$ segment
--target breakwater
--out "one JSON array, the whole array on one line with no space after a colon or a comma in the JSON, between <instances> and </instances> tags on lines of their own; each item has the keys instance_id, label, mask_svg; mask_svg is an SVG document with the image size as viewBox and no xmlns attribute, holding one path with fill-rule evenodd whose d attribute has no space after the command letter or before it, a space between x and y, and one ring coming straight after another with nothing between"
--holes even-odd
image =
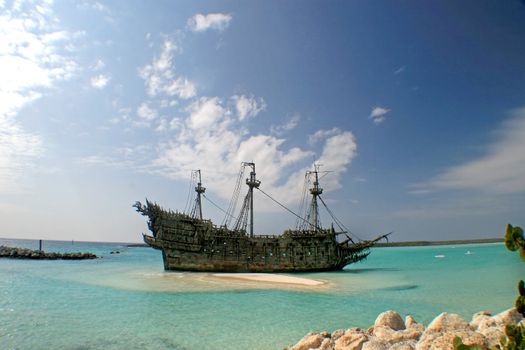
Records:
<instances>
[{"instance_id":1,"label":"breakwater","mask_svg":"<svg viewBox=\"0 0 525 350\"><path fill-rule=\"evenodd\" d=\"M0 246L0 258L26 259L43 260L77 260L96 259L97 255L92 253L86 252L60 253L52 252L47 252L40 250L33 250L25 248L2 246Z\"/></svg>"},{"instance_id":2,"label":"breakwater","mask_svg":"<svg viewBox=\"0 0 525 350\"><path fill-rule=\"evenodd\" d=\"M367 329L353 328L337 330L331 333L327 332L312 332L303 337L299 342L284 350L385 350L389 349L404 350L453 350L454 338L459 337L465 345L473 346L477 345L481 349L491 349L500 344L501 338L504 334L505 326L509 324L515 325L519 322L524 322L523 317L514 307L499 314L492 316L489 312L483 311L473 315L471 322L467 322L458 315L445 312L436 317L428 326L417 323L412 316L407 316L404 321L398 312L392 311L383 312L377 317L374 325Z\"/></svg>"}]
</instances>

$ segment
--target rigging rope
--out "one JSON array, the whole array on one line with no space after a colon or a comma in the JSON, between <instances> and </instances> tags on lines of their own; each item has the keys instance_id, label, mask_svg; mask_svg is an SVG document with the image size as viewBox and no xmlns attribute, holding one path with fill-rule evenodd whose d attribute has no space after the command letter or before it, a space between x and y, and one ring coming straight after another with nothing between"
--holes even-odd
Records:
<instances>
[{"instance_id":1,"label":"rigging rope","mask_svg":"<svg viewBox=\"0 0 525 350\"><path fill-rule=\"evenodd\" d=\"M328 207L320 195L318 197L321 201L323 205L338 227L343 231L345 231L349 233L354 236L361 241L363 241L363 239L358 236L350 231L339 219L337 219L333 213Z\"/></svg>"},{"instance_id":2,"label":"rigging rope","mask_svg":"<svg viewBox=\"0 0 525 350\"><path fill-rule=\"evenodd\" d=\"M240 192L241 184L244 174L245 169L244 165L241 165L241 169L240 169L234 189L232 196L229 203L228 209L224 218L222 222L222 225L227 226L229 226L231 222L231 218L235 218L233 214L234 214L238 203L238 199Z\"/></svg>"},{"instance_id":3,"label":"rigging rope","mask_svg":"<svg viewBox=\"0 0 525 350\"><path fill-rule=\"evenodd\" d=\"M235 217L228 213L223 209L215 203L204 194L201 195L206 199L214 206L218 209L225 213L227 216L231 216L232 218L236 219Z\"/></svg>"},{"instance_id":4,"label":"rigging rope","mask_svg":"<svg viewBox=\"0 0 525 350\"><path fill-rule=\"evenodd\" d=\"M303 183L302 198L300 203L299 212L302 216L306 210L305 210L307 198L306 200L307 192L307 190L309 182L309 178L308 173L305 173L305 179ZM297 230L301 229L305 227L304 223L299 220L296 221L296 226L295 226Z\"/></svg>"},{"instance_id":5,"label":"rigging rope","mask_svg":"<svg viewBox=\"0 0 525 350\"><path fill-rule=\"evenodd\" d=\"M192 202L191 198L192 188L194 185L195 179L195 175L193 171L191 173L189 184L188 193L185 205L184 212L184 213L189 214L189 213L191 209Z\"/></svg>"},{"instance_id":6,"label":"rigging rope","mask_svg":"<svg viewBox=\"0 0 525 350\"><path fill-rule=\"evenodd\" d=\"M310 223L305 219L300 216L288 208L272 197L261 189L260 188L256 188L269 198L277 204L295 216L299 219L303 221L309 225L309 226L313 226L315 229L320 230L320 228L318 227L316 227Z\"/></svg>"}]
</instances>

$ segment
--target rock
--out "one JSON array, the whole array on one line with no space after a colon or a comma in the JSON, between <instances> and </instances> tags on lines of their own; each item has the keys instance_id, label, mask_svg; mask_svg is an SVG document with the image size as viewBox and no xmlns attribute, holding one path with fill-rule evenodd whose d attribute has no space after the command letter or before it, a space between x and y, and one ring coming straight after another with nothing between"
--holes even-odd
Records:
<instances>
[{"instance_id":1,"label":"rock","mask_svg":"<svg viewBox=\"0 0 525 350\"><path fill-rule=\"evenodd\" d=\"M436 317L428 326L424 333L445 332L453 331L458 330L465 330L470 329L469 323L456 314L451 314L444 312Z\"/></svg>"},{"instance_id":2,"label":"rock","mask_svg":"<svg viewBox=\"0 0 525 350\"><path fill-rule=\"evenodd\" d=\"M499 344L501 336L504 335L504 327L502 326L493 326L495 327L490 327L480 330L477 331L478 333L483 335L486 339L487 345L492 348Z\"/></svg>"},{"instance_id":3,"label":"rock","mask_svg":"<svg viewBox=\"0 0 525 350\"><path fill-rule=\"evenodd\" d=\"M368 336L364 332L359 329L354 328L352 329L348 329L342 336L338 338L335 342L334 350L361 350L363 343L368 340Z\"/></svg>"},{"instance_id":4,"label":"rock","mask_svg":"<svg viewBox=\"0 0 525 350\"><path fill-rule=\"evenodd\" d=\"M417 325L417 323L413 317L414 316L408 315L407 315L405 319L405 328L410 328L415 325Z\"/></svg>"},{"instance_id":5,"label":"rock","mask_svg":"<svg viewBox=\"0 0 525 350\"><path fill-rule=\"evenodd\" d=\"M453 340L456 336L460 337L465 345L476 345L487 346L487 339L482 334L474 332L473 328L466 321L456 314L451 314L444 312L435 318L428 326L421 336L416 346L416 350L453 350Z\"/></svg>"},{"instance_id":6,"label":"rock","mask_svg":"<svg viewBox=\"0 0 525 350\"><path fill-rule=\"evenodd\" d=\"M473 315L472 320L470 323L470 326L474 329L478 328L479 325L481 321L485 320L491 317L491 313L487 311L481 311Z\"/></svg>"},{"instance_id":7,"label":"rock","mask_svg":"<svg viewBox=\"0 0 525 350\"><path fill-rule=\"evenodd\" d=\"M391 346L390 346L389 350L415 350L417 342L416 340L407 340L409 341L405 341L398 343L394 344Z\"/></svg>"},{"instance_id":8,"label":"rock","mask_svg":"<svg viewBox=\"0 0 525 350\"><path fill-rule=\"evenodd\" d=\"M328 338L324 338L321 344L318 349L319 350L334 350L334 345L335 345L332 339Z\"/></svg>"},{"instance_id":9,"label":"rock","mask_svg":"<svg viewBox=\"0 0 525 350\"><path fill-rule=\"evenodd\" d=\"M504 325L511 324L515 325L516 324L523 319L523 316L515 309L517 308L512 308L498 314L494 316L493 317L497 324Z\"/></svg>"},{"instance_id":10,"label":"rock","mask_svg":"<svg viewBox=\"0 0 525 350\"><path fill-rule=\"evenodd\" d=\"M388 327L394 330L400 330L405 329L405 324L400 315L395 311L390 310L380 314L376 319L374 324L374 328L382 326Z\"/></svg>"},{"instance_id":11,"label":"rock","mask_svg":"<svg viewBox=\"0 0 525 350\"><path fill-rule=\"evenodd\" d=\"M456 336L460 337L464 345L480 345L486 347L487 343L486 338L482 335L471 330L453 330L442 333L443 332L425 332L417 344L415 350L453 350L453 341Z\"/></svg>"},{"instance_id":12,"label":"rock","mask_svg":"<svg viewBox=\"0 0 525 350\"><path fill-rule=\"evenodd\" d=\"M409 329L397 331L390 329L392 328L382 326L374 328L374 336L383 341L392 344L408 340L418 340L421 336L423 332L424 328L421 324L419 330L415 327Z\"/></svg>"},{"instance_id":13,"label":"rock","mask_svg":"<svg viewBox=\"0 0 525 350\"><path fill-rule=\"evenodd\" d=\"M317 349L322 343L325 338L321 334L314 332L310 332L305 336L296 344L289 348L289 350L302 350Z\"/></svg>"},{"instance_id":14,"label":"rock","mask_svg":"<svg viewBox=\"0 0 525 350\"><path fill-rule=\"evenodd\" d=\"M338 329L340 330L335 330L337 331L332 332L331 337L333 341L337 340L339 338L343 335L344 335L345 331L344 329Z\"/></svg>"},{"instance_id":15,"label":"rock","mask_svg":"<svg viewBox=\"0 0 525 350\"><path fill-rule=\"evenodd\" d=\"M477 328L478 333L479 333L486 337L488 346L494 346L499 344L501 336L505 335L505 327L507 324L511 324L515 325L523 318L521 314L517 312L516 308L511 308L496 315L492 317L486 315L482 316L474 317L473 320L472 325L475 325L474 318L478 321Z\"/></svg>"},{"instance_id":16,"label":"rock","mask_svg":"<svg viewBox=\"0 0 525 350\"><path fill-rule=\"evenodd\" d=\"M389 348L387 343L382 341L378 339L370 339L370 340L364 343L363 344L361 350L388 350L388 348Z\"/></svg>"},{"instance_id":17,"label":"rock","mask_svg":"<svg viewBox=\"0 0 525 350\"><path fill-rule=\"evenodd\" d=\"M21 259L34 259L38 260L45 259L50 260L63 259L67 260L72 259L94 259L98 257L92 253L47 253L43 251L37 250L26 249L13 247L0 246L0 257L14 258Z\"/></svg>"}]
</instances>

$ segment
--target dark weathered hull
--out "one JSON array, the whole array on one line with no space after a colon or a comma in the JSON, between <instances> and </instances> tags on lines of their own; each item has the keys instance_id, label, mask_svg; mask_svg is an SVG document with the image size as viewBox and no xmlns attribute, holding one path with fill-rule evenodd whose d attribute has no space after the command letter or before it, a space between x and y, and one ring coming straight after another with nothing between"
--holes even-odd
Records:
<instances>
[{"instance_id":1,"label":"dark weathered hull","mask_svg":"<svg viewBox=\"0 0 525 350\"><path fill-rule=\"evenodd\" d=\"M369 253L368 248L373 245L373 241L354 244L349 242L338 243L333 229L315 231L285 231L281 236L258 236L250 237L245 234L215 226L210 221L192 218L187 215L164 210L155 204L147 202L147 206L137 208L142 214L149 217L148 225L153 235L144 235L144 241L152 247L162 251L165 270L172 270L218 272L305 272L341 270L344 266L364 259Z\"/></svg>"},{"instance_id":2,"label":"dark weathered hull","mask_svg":"<svg viewBox=\"0 0 525 350\"><path fill-rule=\"evenodd\" d=\"M279 239L274 240L264 238L258 239L254 238L240 244L226 240L227 244L220 247L220 243L215 245L215 249L188 250L185 245L180 247L178 243L157 239L144 234L144 241L151 246L162 251L165 270L201 271L206 272L304 272L340 270L350 262L337 256L331 257L322 255L327 253L318 251L316 255L315 250L306 252L301 246L286 248L279 244ZM360 260L366 257L369 252L359 255Z\"/></svg>"}]
</instances>

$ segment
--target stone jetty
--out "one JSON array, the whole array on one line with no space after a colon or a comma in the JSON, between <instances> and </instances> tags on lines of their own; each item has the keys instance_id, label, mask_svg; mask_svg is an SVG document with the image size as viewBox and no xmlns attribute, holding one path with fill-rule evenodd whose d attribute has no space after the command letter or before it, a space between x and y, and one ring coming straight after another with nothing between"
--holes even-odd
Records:
<instances>
[{"instance_id":1,"label":"stone jetty","mask_svg":"<svg viewBox=\"0 0 525 350\"><path fill-rule=\"evenodd\" d=\"M478 345L483 349L492 348L500 343L500 338L504 333L505 325L510 324L515 325L520 322L525 322L522 315L512 308L494 316L484 311L474 314L470 323L463 319L459 315L445 312L438 316L427 326L417 323L412 316L407 316L404 321L398 312L392 311L386 311L378 316L373 326L368 329L353 328L337 330L331 333L327 332L312 332L303 337L299 342L284 350L453 350L453 341L456 336L461 338L465 345Z\"/></svg>"},{"instance_id":2,"label":"stone jetty","mask_svg":"<svg viewBox=\"0 0 525 350\"><path fill-rule=\"evenodd\" d=\"M14 247L0 246L0 258L26 259L45 260L76 260L95 259L98 257L94 254L85 252L85 253L78 252L70 253L64 253L46 252L38 250L30 250L32 249Z\"/></svg>"}]
</instances>

